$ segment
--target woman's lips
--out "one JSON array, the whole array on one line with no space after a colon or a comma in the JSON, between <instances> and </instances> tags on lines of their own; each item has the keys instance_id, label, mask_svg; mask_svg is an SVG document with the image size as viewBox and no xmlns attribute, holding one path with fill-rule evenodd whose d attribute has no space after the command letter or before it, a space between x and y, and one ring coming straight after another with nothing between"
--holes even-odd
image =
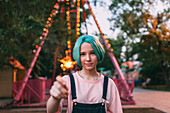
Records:
<instances>
[{"instance_id":1,"label":"woman's lips","mask_svg":"<svg viewBox=\"0 0 170 113\"><path fill-rule=\"evenodd\" d=\"M90 66L94 63L85 63L86 66Z\"/></svg>"}]
</instances>

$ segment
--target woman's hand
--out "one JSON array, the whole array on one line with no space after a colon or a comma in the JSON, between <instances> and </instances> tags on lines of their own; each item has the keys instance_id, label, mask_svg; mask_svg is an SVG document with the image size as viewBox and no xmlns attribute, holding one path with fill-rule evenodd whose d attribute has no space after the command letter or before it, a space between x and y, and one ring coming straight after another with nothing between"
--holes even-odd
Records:
<instances>
[{"instance_id":1,"label":"woman's hand","mask_svg":"<svg viewBox=\"0 0 170 113\"><path fill-rule=\"evenodd\" d=\"M57 100L61 100L62 98L66 98L68 95L68 86L67 86L65 81L60 77L62 76L58 76L57 75L56 80L50 90L50 94L53 98Z\"/></svg>"}]
</instances>

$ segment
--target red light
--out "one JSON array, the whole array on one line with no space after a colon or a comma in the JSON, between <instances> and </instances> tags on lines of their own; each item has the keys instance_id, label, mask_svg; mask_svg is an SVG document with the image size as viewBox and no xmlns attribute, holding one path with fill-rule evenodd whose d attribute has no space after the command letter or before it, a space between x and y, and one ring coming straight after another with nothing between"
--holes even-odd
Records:
<instances>
[{"instance_id":1,"label":"red light","mask_svg":"<svg viewBox=\"0 0 170 113\"><path fill-rule=\"evenodd\" d=\"M36 45L35 48L38 48L38 45Z\"/></svg>"}]
</instances>

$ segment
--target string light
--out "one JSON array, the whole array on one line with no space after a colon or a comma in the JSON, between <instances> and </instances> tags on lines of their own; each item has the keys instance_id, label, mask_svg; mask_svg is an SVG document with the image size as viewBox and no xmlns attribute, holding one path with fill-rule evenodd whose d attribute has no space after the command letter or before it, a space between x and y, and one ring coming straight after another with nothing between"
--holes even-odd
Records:
<instances>
[{"instance_id":1,"label":"string light","mask_svg":"<svg viewBox=\"0 0 170 113\"><path fill-rule=\"evenodd\" d=\"M36 45L35 44L35 48L38 48L40 46Z\"/></svg>"},{"instance_id":2,"label":"string light","mask_svg":"<svg viewBox=\"0 0 170 113\"><path fill-rule=\"evenodd\" d=\"M49 17L48 20L51 21L53 19Z\"/></svg>"},{"instance_id":3,"label":"string light","mask_svg":"<svg viewBox=\"0 0 170 113\"><path fill-rule=\"evenodd\" d=\"M51 13L49 18L48 16L48 20L46 22L47 25L45 25L45 28L43 28L44 33L43 31L42 36L39 37L40 40L42 40L44 36L45 38L47 36L49 31L48 28L51 27L52 17L57 15L55 14L58 13L59 5L57 2L54 6L55 10L54 8L51 12L52 14ZM36 53L36 49L35 50L34 48L33 53ZM40 46L36 45L35 48L38 48Z\"/></svg>"},{"instance_id":4,"label":"string light","mask_svg":"<svg viewBox=\"0 0 170 113\"><path fill-rule=\"evenodd\" d=\"M40 36L39 39L42 39L44 37Z\"/></svg>"},{"instance_id":5,"label":"string light","mask_svg":"<svg viewBox=\"0 0 170 113\"><path fill-rule=\"evenodd\" d=\"M80 33L80 0L77 0L77 8L76 12L77 16L76 19L76 31L77 39L79 37Z\"/></svg>"},{"instance_id":6,"label":"string light","mask_svg":"<svg viewBox=\"0 0 170 113\"><path fill-rule=\"evenodd\" d=\"M36 50L34 48L33 53L36 53Z\"/></svg>"}]
</instances>

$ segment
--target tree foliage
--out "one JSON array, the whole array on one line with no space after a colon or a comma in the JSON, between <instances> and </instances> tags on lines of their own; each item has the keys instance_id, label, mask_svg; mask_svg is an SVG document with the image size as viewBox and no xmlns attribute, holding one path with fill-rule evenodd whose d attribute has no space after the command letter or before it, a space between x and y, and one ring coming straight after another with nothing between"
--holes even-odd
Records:
<instances>
[{"instance_id":1,"label":"tree foliage","mask_svg":"<svg viewBox=\"0 0 170 113\"><path fill-rule=\"evenodd\" d=\"M2 0L4 1L0 1L0 37L0 68L3 69L4 65L9 65L8 57L12 57L16 58L27 70L30 66L30 64L34 56L32 50L35 49L35 45L39 45L41 41L38 36L41 36L43 32L43 28L44 28L53 8L53 7L57 1L55 0L23 0ZM67 32L65 13L62 18L60 10L59 12L53 19L52 25L49 29L49 32L44 44L39 55L32 72L31 75L35 77L40 76L46 76L51 77L53 69L53 65L54 57L57 52L57 58L61 58L66 55L65 54L64 50L67 49L67 41L69 36L71 36L71 41L74 42L76 41L75 29L72 29L70 35ZM57 65L57 74L58 74L62 71L60 68L60 63L56 61ZM73 15L73 27L75 26L74 21L76 20L74 14ZM58 51L56 51L57 46L58 47L59 47ZM67 7L65 5L65 11ZM74 44L73 42L72 45Z\"/></svg>"},{"instance_id":2,"label":"tree foliage","mask_svg":"<svg viewBox=\"0 0 170 113\"><path fill-rule=\"evenodd\" d=\"M119 64L122 62L121 56L122 50L123 45L125 44L125 40L123 36L122 37L121 35L116 38L118 39L108 38L109 42L110 45L111 43L111 48L113 48L113 53ZM103 62L97 65L99 66L96 67L104 67L106 71L107 70L111 70L113 74L114 73L116 72L116 71L108 54L106 53L108 52L106 48L105 51L106 49L105 53L106 52Z\"/></svg>"},{"instance_id":3,"label":"tree foliage","mask_svg":"<svg viewBox=\"0 0 170 113\"><path fill-rule=\"evenodd\" d=\"M114 16L109 20L113 23L114 23L111 27L111 29L120 28L125 35L124 35L127 39L132 41L128 43L130 51L126 51L126 56L128 61L130 56L133 60L133 55L138 55L138 59L136 59L140 61L144 64L142 65L143 71L141 72L144 77L151 77L151 82L154 84L159 84L166 83L167 87L170 88L170 70L170 59L169 61L170 53L170 45L169 47L170 39L170 32L169 28L168 23L170 17L169 12L170 12L170 8L164 9L163 13L158 11L156 15L153 15L150 11L151 8L155 8L154 5L157 1L153 0L135 0L137 1L131 0L114 0L110 6L110 10L111 10ZM161 4L165 4L169 1L162 1ZM159 83L160 80L163 80L163 82ZM136 42L135 41L136 39L140 40Z\"/></svg>"}]
</instances>

